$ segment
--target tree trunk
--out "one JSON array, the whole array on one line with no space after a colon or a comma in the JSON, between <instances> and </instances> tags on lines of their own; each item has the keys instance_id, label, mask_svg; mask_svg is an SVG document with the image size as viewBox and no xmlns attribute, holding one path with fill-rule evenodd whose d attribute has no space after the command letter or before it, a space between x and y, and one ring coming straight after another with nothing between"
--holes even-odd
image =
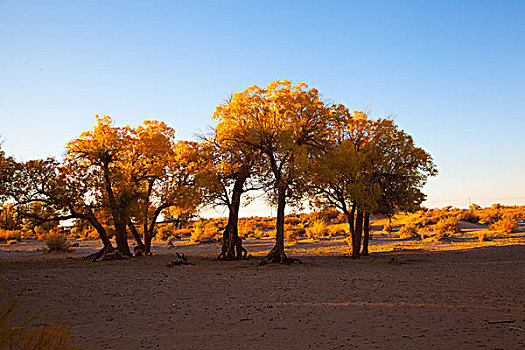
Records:
<instances>
[{"instance_id":1,"label":"tree trunk","mask_svg":"<svg viewBox=\"0 0 525 350\"><path fill-rule=\"evenodd\" d=\"M133 256L130 252L128 243L127 238L127 231L126 227L127 227L125 220L123 220L120 216L118 219L114 219L115 223L116 238L118 251L124 256Z\"/></svg>"},{"instance_id":2,"label":"tree trunk","mask_svg":"<svg viewBox=\"0 0 525 350\"><path fill-rule=\"evenodd\" d=\"M139 247L143 247L145 246L142 240L141 239L140 235L137 230L130 218L128 222L128 227L137 244Z\"/></svg>"},{"instance_id":3,"label":"tree trunk","mask_svg":"<svg viewBox=\"0 0 525 350\"><path fill-rule=\"evenodd\" d=\"M350 232L350 233L352 237L355 233L355 218L356 204L352 204L352 207L351 212L349 216L347 216L347 219L349 224Z\"/></svg>"},{"instance_id":4,"label":"tree trunk","mask_svg":"<svg viewBox=\"0 0 525 350\"><path fill-rule=\"evenodd\" d=\"M355 233L354 227L354 223L353 216L348 210L344 210L344 213L347 219L348 225L349 223L350 234L349 238L350 254L353 255L354 245L354 231Z\"/></svg>"},{"instance_id":5,"label":"tree trunk","mask_svg":"<svg viewBox=\"0 0 525 350\"><path fill-rule=\"evenodd\" d=\"M363 212L359 209L357 209L355 224L355 229L353 241L352 258L359 258L360 256L361 241L362 237L363 225Z\"/></svg>"},{"instance_id":6,"label":"tree trunk","mask_svg":"<svg viewBox=\"0 0 525 350\"><path fill-rule=\"evenodd\" d=\"M90 209L86 211L86 218L89 222L96 230L105 248L111 251L114 249L109 238L105 229L95 216L91 209Z\"/></svg>"},{"instance_id":7,"label":"tree trunk","mask_svg":"<svg viewBox=\"0 0 525 350\"><path fill-rule=\"evenodd\" d=\"M134 256L140 256L145 255L146 250L147 250L146 246L141 239L140 235L137 230L131 219L128 218L128 227L137 244L134 248ZM144 238L146 238L146 234L144 234ZM146 239L143 241L146 242Z\"/></svg>"},{"instance_id":8,"label":"tree trunk","mask_svg":"<svg viewBox=\"0 0 525 350\"><path fill-rule=\"evenodd\" d=\"M127 239L127 233L126 229L127 223L124 219L122 213L122 209L117 205L113 190L111 186L111 182L109 174L109 163L106 161L103 165L103 173L105 185L105 189L108 196L108 200L109 204L115 227L117 244L118 251L124 256L131 256Z\"/></svg>"},{"instance_id":9,"label":"tree trunk","mask_svg":"<svg viewBox=\"0 0 525 350\"><path fill-rule=\"evenodd\" d=\"M233 187L231 204L229 206L229 213L228 222L223 234L221 254L217 257L221 260L232 260L241 259L246 257L246 251L242 246L242 241L238 234L238 220L240 205L240 201L243 190L244 182L247 177L238 177Z\"/></svg>"},{"instance_id":10,"label":"tree trunk","mask_svg":"<svg viewBox=\"0 0 525 350\"><path fill-rule=\"evenodd\" d=\"M370 227L369 221L370 215L368 211L365 211L364 218L364 225L363 223L364 235L362 253L363 256L368 256L369 254L368 247L369 243Z\"/></svg>"},{"instance_id":11,"label":"tree trunk","mask_svg":"<svg viewBox=\"0 0 525 350\"><path fill-rule=\"evenodd\" d=\"M276 263L287 264L300 260L296 259L287 257L284 251L284 231L285 211L286 199L287 185L281 181L277 184L278 190L277 215L276 222L276 242L273 248L263 260L260 265L264 265L268 263Z\"/></svg>"},{"instance_id":12,"label":"tree trunk","mask_svg":"<svg viewBox=\"0 0 525 350\"><path fill-rule=\"evenodd\" d=\"M104 259L108 254L114 254L115 250L110 240L104 227L103 227L95 216L91 209L87 209L85 213L85 217L96 230L100 238L104 245L102 249L95 253L88 255L83 259L96 261Z\"/></svg>"}]
</instances>

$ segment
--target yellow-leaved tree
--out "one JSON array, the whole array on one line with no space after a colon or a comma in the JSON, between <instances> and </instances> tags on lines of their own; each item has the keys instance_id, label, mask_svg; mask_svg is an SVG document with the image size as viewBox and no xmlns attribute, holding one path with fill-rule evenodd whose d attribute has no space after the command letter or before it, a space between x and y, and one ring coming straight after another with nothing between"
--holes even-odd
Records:
<instances>
[{"instance_id":1,"label":"yellow-leaved tree","mask_svg":"<svg viewBox=\"0 0 525 350\"><path fill-rule=\"evenodd\" d=\"M350 113L341 105L333 110L331 120L333 133L331 134L330 147L312 162L310 170L310 192L313 196L312 203L320 208L334 206L344 213L348 220L351 237L351 255L357 259L361 253L361 243L364 233L363 249L362 254L368 255L369 222L370 214L392 215L396 210L409 210L419 206L425 197L421 190L428 177L437 174L431 156L421 148L415 146L412 138L388 119L370 120L365 113L357 111Z\"/></svg>"},{"instance_id":2,"label":"yellow-leaved tree","mask_svg":"<svg viewBox=\"0 0 525 350\"><path fill-rule=\"evenodd\" d=\"M265 264L270 262L289 263L296 259L287 258L284 249L284 224L285 208L287 203L297 203L304 195L305 176L308 160L325 147L327 142L329 109L321 99L317 90L302 83L294 85L288 80L272 82L264 89L254 85L241 92L234 94L228 102L218 107L214 116L219 122L218 129L224 129L225 140L258 156L261 181L272 203L277 204L276 233L276 244L261 263Z\"/></svg>"}]
</instances>

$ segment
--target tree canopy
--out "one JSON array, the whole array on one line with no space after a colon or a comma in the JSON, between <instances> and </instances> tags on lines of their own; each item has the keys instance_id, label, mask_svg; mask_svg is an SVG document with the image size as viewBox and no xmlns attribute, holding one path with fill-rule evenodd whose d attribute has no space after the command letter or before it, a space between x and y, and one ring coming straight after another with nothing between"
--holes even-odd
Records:
<instances>
[{"instance_id":1,"label":"tree canopy","mask_svg":"<svg viewBox=\"0 0 525 350\"><path fill-rule=\"evenodd\" d=\"M412 210L420 206L425 197L421 189L429 177L438 174L432 159L426 151L415 145L412 137L388 119L370 119L367 114L359 111L350 112L346 106L325 102L317 90L305 84L285 80L272 82L264 88L254 85L234 94L225 103L218 105L213 117L218 123L211 134L204 136L200 142L176 140L174 129L161 121L145 121L137 127L115 126L109 116L96 116L95 126L67 144L65 158L61 161L50 159L17 162L0 150L0 197L5 209L37 224L75 218L89 223L98 233L105 247L95 256L99 258L108 253L131 257L128 241L129 234L136 242L134 255L149 255L159 218L194 214L201 208L224 205L228 210L228 223L223 232L220 258L226 260L246 258L247 253L238 234L239 207L254 198L246 192L259 188L270 204L277 208L275 245L262 262L288 263L297 259L288 258L284 250L284 220L286 206L301 207L307 198L314 207L339 209L348 220L352 243L352 257L359 257L364 234L362 254L368 254L368 222L371 214L390 215L401 210ZM109 237L115 233L117 248L113 247Z\"/></svg>"}]
</instances>

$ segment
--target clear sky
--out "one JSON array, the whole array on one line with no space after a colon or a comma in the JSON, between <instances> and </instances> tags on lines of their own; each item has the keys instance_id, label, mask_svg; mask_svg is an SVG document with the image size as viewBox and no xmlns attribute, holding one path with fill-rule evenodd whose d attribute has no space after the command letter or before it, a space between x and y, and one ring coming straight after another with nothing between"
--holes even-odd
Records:
<instances>
[{"instance_id":1,"label":"clear sky","mask_svg":"<svg viewBox=\"0 0 525 350\"><path fill-rule=\"evenodd\" d=\"M467 206L470 201L484 205L494 203L525 204L525 1L443 1L109 1L40 1L0 0L0 132L6 153L22 160L52 156L62 158L66 143L94 125L94 114L108 114L120 125L137 125L146 119L159 119L174 127L179 139L192 139L195 133L213 124L211 118L216 106L231 94L253 84L264 86L274 80L285 79L304 82L319 89L324 98L347 105L351 109L370 109L372 117L391 116L405 130L414 136L416 143L432 154L440 172L425 188L429 207L448 205ZM243 215L270 214L260 204L244 209Z\"/></svg>"}]
</instances>

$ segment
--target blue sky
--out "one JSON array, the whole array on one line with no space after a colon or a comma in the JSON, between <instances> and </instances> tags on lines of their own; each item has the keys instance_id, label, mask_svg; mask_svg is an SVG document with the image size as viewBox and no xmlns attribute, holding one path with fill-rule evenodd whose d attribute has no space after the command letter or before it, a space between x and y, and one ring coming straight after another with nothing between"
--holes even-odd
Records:
<instances>
[{"instance_id":1,"label":"blue sky","mask_svg":"<svg viewBox=\"0 0 525 350\"><path fill-rule=\"evenodd\" d=\"M137 125L145 119L159 119L174 127L179 139L192 139L195 133L211 125L213 110L229 95L253 84L265 85L274 80L286 79L304 82L319 89L326 99L345 104L351 109L369 109L373 117L390 116L433 156L440 172L425 188L429 207L448 205L467 206L469 200L484 205L492 203L525 204L525 19L525 1L85 1L0 1L0 131L5 152L22 160L52 156L62 158L66 143L94 125L94 114L108 114L120 125ZM243 215L264 214L268 211L257 204L245 209Z\"/></svg>"}]
</instances>

